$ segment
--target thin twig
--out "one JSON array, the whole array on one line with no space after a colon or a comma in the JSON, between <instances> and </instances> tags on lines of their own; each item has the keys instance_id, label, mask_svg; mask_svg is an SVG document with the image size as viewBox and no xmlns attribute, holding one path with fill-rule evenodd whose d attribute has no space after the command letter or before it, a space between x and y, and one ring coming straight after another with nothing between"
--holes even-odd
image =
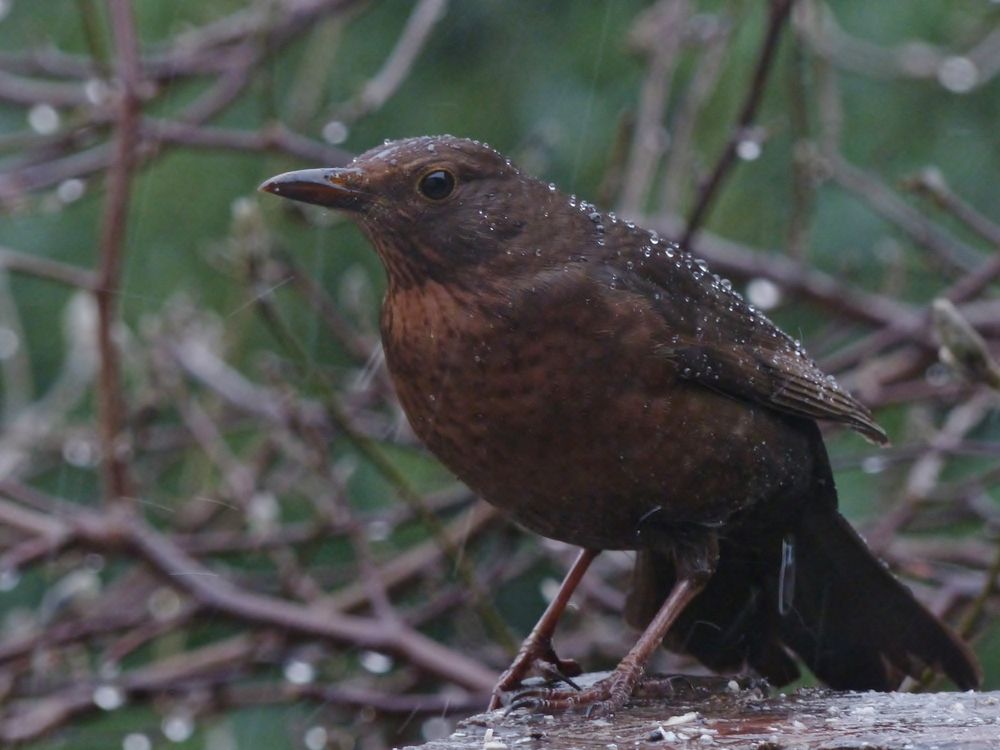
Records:
<instances>
[{"instance_id":1,"label":"thin twig","mask_svg":"<svg viewBox=\"0 0 1000 750\"><path fill-rule=\"evenodd\" d=\"M924 454L914 462L907 476L904 488L899 499L894 505L867 534L869 545L877 551L886 546L891 538L902 530L913 518L919 504L932 493L946 464L946 448L954 445L979 424L996 402L994 394L988 391L984 391L951 410L937 434Z\"/></svg>"},{"instance_id":2,"label":"thin twig","mask_svg":"<svg viewBox=\"0 0 1000 750\"><path fill-rule=\"evenodd\" d=\"M0 267L11 272L23 274L86 290L93 290L97 288L99 282L96 274L91 271L47 258L26 254L4 247L0 247Z\"/></svg>"},{"instance_id":3,"label":"thin twig","mask_svg":"<svg viewBox=\"0 0 1000 750\"><path fill-rule=\"evenodd\" d=\"M694 235L705 221L721 184L735 163L738 145L746 136L747 130L753 122L764 93L768 77L777 52L778 42L794 0L771 0L766 33L758 58L752 81L736 124L711 174L700 191L698 198L690 214L680 242L682 246L689 246Z\"/></svg>"},{"instance_id":4,"label":"thin twig","mask_svg":"<svg viewBox=\"0 0 1000 750\"><path fill-rule=\"evenodd\" d=\"M918 246L929 250L937 262L949 269L967 272L976 268L982 261L982 255L935 224L924 214L903 201L897 194L876 177L860 167L850 163L838 153L815 155L822 163L815 168L824 171L842 188L854 194L886 220L904 232Z\"/></svg>"},{"instance_id":5,"label":"thin twig","mask_svg":"<svg viewBox=\"0 0 1000 750\"><path fill-rule=\"evenodd\" d=\"M306 161L329 166L341 166L353 159L353 154L299 135L280 124L273 124L256 131L250 131L193 124L189 122L162 120L145 120L143 124L143 133L152 145L159 142L186 147L286 154Z\"/></svg>"},{"instance_id":6,"label":"thin twig","mask_svg":"<svg viewBox=\"0 0 1000 750\"><path fill-rule=\"evenodd\" d=\"M287 601L238 589L190 557L164 537L136 519L130 519L123 530L129 546L176 586L185 591L207 608L259 625L269 625L302 635L323 638L357 647L381 650L406 656L413 664L462 686L475 690L491 689L496 675L480 663L443 646L421 634L392 623L382 623L363 618L304 607Z\"/></svg>"},{"instance_id":7,"label":"thin twig","mask_svg":"<svg viewBox=\"0 0 1000 750\"><path fill-rule=\"evenodd\" d=\"M637 214L652 182L661 156L666 147L662 121L670 93L672 80L679 56L683 31L690 9L687 0L662 0L637 19L634 35L641 31L646 37L645 51L649 56L648 69L639 93L639 101L631 147L623 179L623 192L619 205L621 212L630 216Z\"/></svg>"},{"instance_id":8,"label":"thin twig","mask_svg":"<svg viewBox=\"0 0 1000 750\"><path fill-rule=\"evenodd\" d=\"M692 250L705 258L716 272L738 278L766 278L775 282L782 288L816 303L849 319L881 326L902 326L910 333L918 333L918 311L911 306L888 297L863 290L805 264L778 253L759 250L703 230L693 241ZM679 230L678 221L669 217L646 217L642 223L669 237L675 236ZM930 346L930 337L925 338Z\"/></svg>"},{"instance_id":9,"label":"thin twig","mask_svg":"<svg viewBox=\"0 0 1000 750\"><path fill-rule=\"evenodd\" d=\"M992 221L962 199L951 190L940 170L928 168L903 181L903 186L921 196L928 198L994 247L1000 250L1000 225Z\"/></svg>"},{"instance_id":10,"label":"thin twig","mask_svg":"<svg viewBox=\"0 0 1000 750\"><path fill-rule=\"evenodd\" d=\"M673 119L671 136L667 147L662 188L661 208L664 213L672 215L679 212L683 189L689 187L694 181L693 143L699 115L714 89L722 70L724 61L728 51L732 28L729 23L720 18L712 19L712 27L706 34L703 53L699 59L691 81L679 105L677 114Z\"/></svg>"},{"instance_id":11,"label":"thin twig","mask_svg":"<svg viewBox=\"0 0 1000 750\"><path fill-rule=\"evenodd\" d=\"M123 452L123 443L126 415L121 373L120 350L114 336L118 320L118 296L124 259L127 219L139 129L140 102L138 92L141 80L138 44L130 0L108 0L114 39L118 83L120 87L113 156L108 175L108 187L101 232L98 283L95 293L98 309L98 346L100 354L100 374L98 384L99 419L102 448L102 474L106 499L116 504L133 495L132 482Z\"/></svg>"},{"instance_id":12,"label":"thin twig","mask_svg":"<svg viewBox=\"0 0 1000 750\"><path fill-rule=\"evenodd\" d=\"M828 3L803 3L804 12L796 15L797 27L816 52L828 59L840 69L876 79L891 79L898 78L941 81L942 66L950 59L965 59L976 73L975 79L967 86L960 89L963 94L983 86L992 80L1000 71L1000 29L992 29L980 40L966 50L955 51L943 49L922 39L917 47L908 41L893 48L888 48L848 34L838 24Z\"/></svg>"},{"instance_id":13,"label":"thin twig","mask_svg":"<svg viewBox=\"0 0 1000 750\"><path fill-rule=\"evenodd\" d=\"M446 12L448 0L419 0L413 9L395 46L376 75L366 82L359 94L345 105L335 111L333 116L348 122L353 122L366 115L381 108L406 78L434 28Z\"/></svg>"}]
</instances>

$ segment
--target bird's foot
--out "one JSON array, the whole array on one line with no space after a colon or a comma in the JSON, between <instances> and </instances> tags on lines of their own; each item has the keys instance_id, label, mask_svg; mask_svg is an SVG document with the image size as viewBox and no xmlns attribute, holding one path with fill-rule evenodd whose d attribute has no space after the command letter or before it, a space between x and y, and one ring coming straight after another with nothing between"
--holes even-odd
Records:
<instances>
[{"instance_id":1,"label":"bird's foot","mask_svg":"<svg viewBox=\"0 0 1000 750\"><path fill-rule=\"evenodd\" d=\"M581 689L571 678L582 674L579 664L573 660L559 658L555 652L549 639L529 636L524 642L512 663L502 674L493 690L489 710L493 710L502 706L502 696L520 685L523 679L533 671L541 675L552 682L563 682L575 689Z\"/></svg>"},{"instance_id":2,"label":"bird's foot","mask_svg":"<svg viewBox=\"0 0 1000 750\"><path fill-rule=\"evenodd\" d=\"M509 712L520 708L524 708L537 713L563 713L581 710L587 717L608 716L624 706L635 692L644 671L640 668L620 668L586 689L573 691L548 687L530 688L516 694L507 710Z\"/></svg>"}]
</instances>

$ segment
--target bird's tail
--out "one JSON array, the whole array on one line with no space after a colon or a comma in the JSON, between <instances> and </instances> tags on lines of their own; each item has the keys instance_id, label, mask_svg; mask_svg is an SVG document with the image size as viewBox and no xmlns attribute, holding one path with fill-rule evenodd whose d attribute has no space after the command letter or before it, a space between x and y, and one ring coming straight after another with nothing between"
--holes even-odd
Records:
<instances>
[{"instance_id":1,"label":"bird's tail","mask_svg":"<svg viewBox=\"0 0 1000 750\"><path fill-rule=\"evenodd\" d=\"M690 605L665 639L666 647L691 654L716 671L735 671L748 665L777 685L787 684L799 675L789 651L794 652L821 681L837 689L895 690L905 675L919 677L926 667L945 674L962 690L981 684L980 668L971 650L931 613L879 561L831 503L809 503L786 529L737 533L721 542L719 567L706 589ZM655 613L674 581L673 563L666 554L643 550L638 557L625 616L636 627L643 627Z\"/></svg>"},{"instance_id":2,"label":"bird's tail","mask_svg":"<svg viewBox=\"0 0 1000 750\"><path fill-rule=\"evenodd\" d=\"M927 667L947 675L962 690L977 687L982 679L977 660L968 647L916 599L869 550L862 539L834 508L810 508L803 513L795 533L797 583L793 608L780 621L781 640L798 654L814 673L832 688L894 690L906 674L918 678Z\"/></svg>"}]
</instances>

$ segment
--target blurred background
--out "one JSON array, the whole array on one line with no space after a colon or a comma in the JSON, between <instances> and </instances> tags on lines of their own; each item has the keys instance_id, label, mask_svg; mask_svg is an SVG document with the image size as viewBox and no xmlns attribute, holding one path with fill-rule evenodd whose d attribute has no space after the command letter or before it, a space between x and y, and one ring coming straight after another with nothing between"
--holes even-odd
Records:
<instances>
[{"instance_id":1,"label":"blurred background","mask_svg":"<svg viewBox=\"0 0 1000 750\"><path fill-rule=\"evenodd\" d=\"M873 409L894 443L882 451L833 428L827 438L845 512L925 603L972 640L983 661L987 688L1000 688L1000 631L996 626L1000 457L996 353L1000 344L1000 86L999 3L759 1L306 0L0 3L0 746L85 749L384 748L445 736L457 719L486 707L490 685L551 597L575 550L516 530L454 481L416 442L396 403L379 353L377 319L385 277L359 232L341 218L254 193L263 178L292 168L341 164L384 139L446 132L488 141L532 174L691 245ZM587 577L557 635L557 651L593 670L613 666L635 638L619 616L632 555L607 552ZM696 664L662 653L654 669L698 671Z\"/></svg>"}]
</instances>

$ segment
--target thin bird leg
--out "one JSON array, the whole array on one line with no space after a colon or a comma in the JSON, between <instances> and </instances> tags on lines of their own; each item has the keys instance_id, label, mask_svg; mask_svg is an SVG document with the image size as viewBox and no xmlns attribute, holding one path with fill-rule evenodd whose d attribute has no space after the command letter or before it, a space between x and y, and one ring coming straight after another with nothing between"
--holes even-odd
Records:
<instances>
[{"instance_id":1,"label":"thin bird leg","mask_svg":"<svg viewBox=\"0 0 1000 750\"><path fill-rule=\"evenodd\" d=\"M548 688L524 690L515 697L508 710L524 707L540 713L564 712L584 708L588 715L607 715L624 706L634 692L644 674L645 666L653 652L660 646L665 635L685 608L704 588L714 571L717 555L717 546L714 536L710 536L706 545L691 556L675 551L677 579L669 595L636 643L611 674L585 690L573 692Z\"/></svg>"},{"instance_id":2,"label":"thin bird leg","mask_svg":"<svg viewBox=\"0 0 1000 750\"><path fill-rule=\"evenodd\" d=\"M573 660L562 660L555 653L551 640L558 622L575 590L592 562L600 554L599 550L581 549L560 586L559 590L521 646L514 660L501 676L494 688L488 710L493 710L502 706L501 695L517 686L534 666L544 673L553 673L564 681L572 685L570 678L581 673L579 666Z\"/></svg>"}]
</instances>

